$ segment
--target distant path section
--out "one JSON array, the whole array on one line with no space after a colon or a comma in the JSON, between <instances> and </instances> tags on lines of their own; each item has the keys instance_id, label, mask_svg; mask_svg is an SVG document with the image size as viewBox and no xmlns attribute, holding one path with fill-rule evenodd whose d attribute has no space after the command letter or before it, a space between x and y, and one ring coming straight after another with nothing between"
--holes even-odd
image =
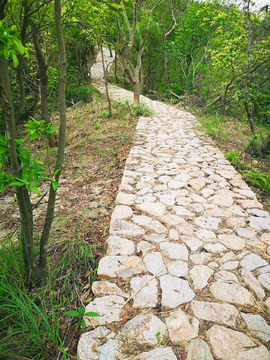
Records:
<instances>
[{"instance_id":1,"label":"distant path section","mask_svg":"<svg viewBox=\"0 0 270 360\"><path fill-rule=\"evenodd\" d=\"M82 360L98 359L103 360L143 359L156 360L241 360L269 360L270 311L270 217L252 191L209 138L198 129L194 116L170 106L142 97L143 101L155 111L150 117L140 117L138 122L135 143L129 154L111 220L106 256L100 260L97 273L98 279L91 288L96 298L85 307L87 312L94 311L102 316L93 318L84 317L89 329L81 335L78 346L78 358ZM110 84L110 95L114 100L132 101L133 94ZM91 70L95 85L103 92L102 75L97 63Z\"/></svg>"}]
</instances>

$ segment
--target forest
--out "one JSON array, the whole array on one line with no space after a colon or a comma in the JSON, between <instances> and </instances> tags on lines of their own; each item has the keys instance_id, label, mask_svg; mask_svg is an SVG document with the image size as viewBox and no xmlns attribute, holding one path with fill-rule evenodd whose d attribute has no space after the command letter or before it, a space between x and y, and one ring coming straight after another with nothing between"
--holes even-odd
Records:
<instances>
[{"instance_id":1,"label":"forest","mask_svg":"<svg viewBox=\"0 0 270 360\"><path fill-rule=\"evenodd\" d=\"M80 262L85 248L72 244L72 252L68 240L61 244L61 256L67 256L61 264L54 254L54 266L49 260L52 233L64 231L65 221L58 213L59 229L53 229L58 184L64 171L65 154L74 140L71 133L80 129L80 146L93 146L83 141L91 137L95 154L109 159L107 172L123 169L124 159L123 151L129 152L137 116L148 112L140 105L140 95L177 106L196 115L204 130L227 152L226 156L251 185L260 189L259 197L265 199L265 205L269 207L270 177L270 15L269 6L257 7L249 0L243 0L236 4L217 0L202 2L187 0L77 0L73 1L55 0L0 0L0 188L2 195L11 194L18 207L20 222L16 229L17 243L9 234L1 246L0 322L2 326L0 337L0 359L12 358L16 349L32 359L54 358L67 359L71 356L63 338L70 340L70 347L76 337L60 319L69 304L78 309L76 282L69 280L69 273L79 279L82 272L88 273L86 259L80 269L70 269L69 262ZM104 66L104 79L134 92L134 105L112 103L113 111L107 112L107 103L91 83L90 69L98 50L103 47L116 51L116 57L110 72ZM48 185L46 207L41 222L35 222L34 210L43 198L40 188L45 181ZM90 243L86 250L92 255L91 274L83 278L83 285L93 280L99 245ZM32 321L25 312L20 322L15 319L21 306L31 309ZM52 299L53 287L65 287L65 295ZM22 345L29 332L39 334L39 341L32 336L26 344ZM106 130L102 126L106 126L108 149L99 132ZM72 148L80 164L82 148ZM119 124L119 131L112 132L115 125L108 124L110 118ZM18 299L9 308L2 299ZM85 222L84 218L77 220L76 237L81 224ZM92 116L90 125L83 120L86 113ZM94 226L81 235L85 240L93 230ZM34 205L32 201L33 195L42 197ZM69 126L69 115L77 126ZM78 258L67 258L78 251ZM38 315L41 319L38 323L34 320ZM114 175L113 181L121 175ZM100 231L100 223L95 227Z\"/></svg>"}]
</instances>

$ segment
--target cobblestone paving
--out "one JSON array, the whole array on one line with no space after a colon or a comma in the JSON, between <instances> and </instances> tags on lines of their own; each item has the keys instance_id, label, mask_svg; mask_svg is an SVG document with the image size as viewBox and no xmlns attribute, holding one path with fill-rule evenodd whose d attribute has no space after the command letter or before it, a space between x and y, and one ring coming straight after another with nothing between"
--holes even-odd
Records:
<instances>
[{"instance_id":1,"label":"cobblestone paving","mask_svg":"<svg viewBox=\"0 0 270 360\"><path fill-rule=\"evenodd\" d=\"M257 200L255 195L236 171L207 137L198 130L193 115L148 99L146 103L154 109L154 115L140 118L137 127L137 140L128 157L117 199L117 205L112 215L106 255L100 262L98 268L99 281L94 282L92 289L96 298L87 305L86 311L97 311L102 316L95 318L85 318L87 324L95 328L81 335L78 346L78 356L81 360L100 359L203 360L219 359L226 360L269 360L268 343L270 339L269 313L270 309L270 267L269 263L270 247L270 217ZM110 96L115 99L132 99L132 93L110 85ZM96 86L102 89L100 78L96 77Z\"/></svg>"}]
</instances>

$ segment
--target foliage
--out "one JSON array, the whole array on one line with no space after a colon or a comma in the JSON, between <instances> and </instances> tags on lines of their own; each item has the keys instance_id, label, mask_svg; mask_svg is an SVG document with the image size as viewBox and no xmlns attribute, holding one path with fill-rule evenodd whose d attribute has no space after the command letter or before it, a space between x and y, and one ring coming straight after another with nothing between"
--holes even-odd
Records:
<instances>
[{"instance_id":1,"label":"foliage","mask_svg":"<svg viewBox=\"0 0 270 360\"><path fill-rule=\"evenodd\" d=\"M234 151L234 150L230 152L225 154L224 156L230 161L230 163L234 165L236 169L243 169L247 168L245 164L241 161L240 155L238 151Z\"/></svg>"},{"instance_id":2,"label":"foliage","mask_svg":"<svg viewBox=\"0 0 270 360\"><path fill-rule=\"evenodd\" d=\"M262 190L269 192L270 192L270 174L264 173L262 173L254 169L251 171L247 170L243 171L243 174L246 180L250 182L253 186L257 187Z\"/></svg>"},{"instance_id":3,"label":"foliage","mask_svg":"<svg viewBox=\"0 0 270 360\"><path fill-rule=\"evenodd\" d=\"M14 68L18 66L18 61L16 53L24 54L25 50L25 49L21 43L18 39L19 34L21 34L17 30L16 25L14 25L9 29L10 28L5 29L3 25L3 21L0 21L0 56L4 56L7 61L11 55L12 56Z\"/></svg>"}]
</instances>

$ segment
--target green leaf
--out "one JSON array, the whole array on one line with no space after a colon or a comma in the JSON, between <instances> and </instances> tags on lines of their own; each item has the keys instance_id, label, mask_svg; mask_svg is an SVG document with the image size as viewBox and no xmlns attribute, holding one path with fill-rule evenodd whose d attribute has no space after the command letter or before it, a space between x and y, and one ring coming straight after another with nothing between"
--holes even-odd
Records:
<instances>
[{"instance_id":1,"label":"green leaf","mask_svg":"<svg viewBox=\"0 0 270 360\"><path fill-rule=\"evenodd\" d=\"M94 312L88 312L83 315L87 316L94 317L99 317L100 315L98 313Z\"/></svg>"},{"instance_id":2,"label":"green leaf","mask_svg":"<svg viewBox=\"0 0 270 360\"><path fill-rule=\"evenodd\" d=\"M64 312L64 314L70 316L75 316L73 317L78 316L79 316L79 312L74 310L72 310Z\"/></svg>"},{"instance_id":3,"label":"green leaf","mask_svg":"<svg viewBox=\"0 0 270 360\"><path fill-rule=\"evenodd\" d=\"M35 194L40 195L40 190L36 187L32 185L30 185L31 190L35 193Z\"/></svg>"},{"instance_id":4,"label":"green leaf","mask_svg":"<svg viewBox=\"0 0 270 360\"><path fill-rule=\"evenodd\" d=\"M22 182L14 182L9 184L9 186L20 186L24 185L24 184L23 180Z\"/></svg>"},{"instance_id":5,"label":"green leaf","mask_svg":"<svg viewBox=\"0 0 270 360\"><path fill-rule=\"evenodd\" d=\"M13 52L12 51L13 64L16 69L18 65L18 60L16 54Z\"/></svg>"},{"instance_id":6,"label":"green leaf","mask_svg":"<svg viewBox=\"0 0 270 360\"><path fill-rule=\"evenodd\" d=\"M0 146L0 155L8 151L9 150L5 147Z\"/></svg>"},{"instance_id":7,"label":"green leaf","mask_svg":"<svg viewBox=\"0 0 270 360\"><path fill-rule=\"evenodd\" d=\"M55 192L57 188L57 182L53 181L52 184L52 186L54 190Z\"/></svg>"},{"instance_id":8,"label":"green leaf","mask_svg":"<svg viewBox=\"0 0 270 360\"><path fill-rule=\"evenodd\" d=\"M84 315L84 311L86 311L82 308L78 307L78 312L80 316L83 316Z\"/></svg>"},{"instance_id":9,"label":"green leaf","mask_svg":"<svg viewBox=\"0 0 270 360\"><path fill-rule=\"evenodd\" d=\"M85 320L82 319L81 322L82 329L84 329L86 324L85 325Z\"/></svg>"}]
</instances>

